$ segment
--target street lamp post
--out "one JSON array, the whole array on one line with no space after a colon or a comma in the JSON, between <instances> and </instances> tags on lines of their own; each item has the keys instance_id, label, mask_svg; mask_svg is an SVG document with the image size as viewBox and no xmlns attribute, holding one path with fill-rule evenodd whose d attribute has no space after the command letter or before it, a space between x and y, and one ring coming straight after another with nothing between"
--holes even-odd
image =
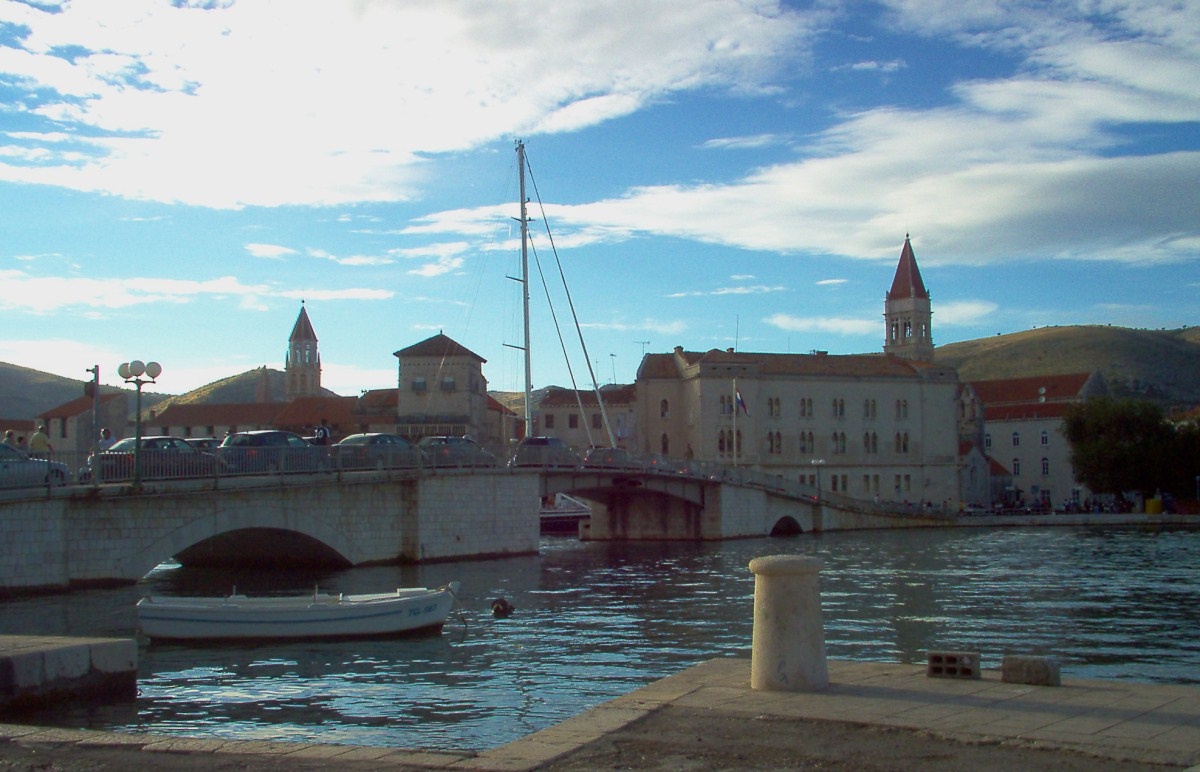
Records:
<instances>
[{"instance_id":1,"label":"street lamp post","mask_svg":"<svg viewBox=\"0 0 1200 772\"><path fill-rule=\"evenodd\" d=\"M821 497L821 466L825 464L825 459L812 459L810 463L816 468L816 477L817 499L819 504Z\"/></svg>"},{"instance_id":2,"label":"street lamp post","mask_svg":"<svg viewBox=\"0 0 1200 772\"><path fill-rule=\"evenodd\" d=\"M136 389L135 432L134 457L134 471L133 484L137 486L141 485L141 435L142 423L141 396L143 384L155 383L155 379L161 374L162 368L160 364L152 361L147 363L137 360L118 365L118 375L123 378L127 384L133 384Z\"/></svg>"}]
</instances>

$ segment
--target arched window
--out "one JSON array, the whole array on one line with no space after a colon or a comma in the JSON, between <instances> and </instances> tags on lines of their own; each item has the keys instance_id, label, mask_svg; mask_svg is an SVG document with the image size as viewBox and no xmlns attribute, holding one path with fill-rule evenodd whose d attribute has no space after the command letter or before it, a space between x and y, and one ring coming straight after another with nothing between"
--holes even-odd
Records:
<instances>
[{"instance_id":1,"label":"arched window","mask_svg":"<svg viewBox=\"0 0 1200 772\"><path fill-rule=\"evenodd\" d=\"M985 449L990 449L992 446L992 439L990 433L984 435L984 445Z\"/></svg>"},{"instance_id":2,"label":"arched window","mask_svg":"<svg viewBox=\"0 0 1200 772\"><path fill-rule=\"evenodd\" d=\"M1019 432L1013 432L1012 437L1012 445L1015 447L1019 446Z\"/></svg>"},{"instance_id":3,"label":"arched window","mask_svg":"<svg viewBox=\"0 0 1200 772\"><path fill-rule=\"evenodd\" d=\"M804 454L809 453L808 444L806 440L806 436L805 432L799 432L799 453Z\"/></svg>"},{"instance_id":4,"label":"arched window","mask_svg":"<svg viewBox=\"0 0 1200 772\"><path fill-rule=\"evenodd\" d=\"M660 417L664 419L669 418L669 403L667 399L663 399L660 404Z\"/></svg>"},{"instance_id":5,"label":"arched window","mask_svg":"<svg viewBox=\"0 0 1200 772\"><path fill-rule=\"evenodd\" d=\"M660 441L661 449L660 451L662 455L669 455L669 440L667 434L663 433Z\"/></svg>"},{"instance_id":6,"label":"arched window","mask_svg":"<svg viewBox=\"0 0 1200 772\"><path fill-rule=\"evenodd\" d=\"M718 437L718 453L723 455L726 451L726 435L724 430L720 430Z\"/></svg>"},{"instance_id":7,"label":"arched window","mask_svg":"<svg viewBox=\"0 0 1200 772\"><path fill-rule=\"evenodd\" d=\"M864 453L869 454L870 452L870 433L864 433L863 440L863 445Z\"/></svg>"},{"instance_id":8,"label":"arched window","mask_svg":"<svg viewBox=\"0 0 1200 772\"><path fill-rule=\"evenodd\" d=\"M1050 467L1049 460L1046 456L1041 459L1041 472L1043 476L1048 476L1050 473Z\"/></svg>"},{"instance_id":9,"label":"arched window","mask_svg":"<svg viewBox=\"0 0 1200 772\"><path fill-rule=\"evenodd\" d=\"M736 450L739 455L742 451L743 444L742 441L742 432L739 428L736 433Z\"/></svg>"},{"instance_id":10,"label":"arched window","mask_svg":"<svg viewBox=\"0 0 1200 772\"><path fill-rule=\"evenodd\" d=\"M1012 461L1012 473L1014 477L1020 476L1020 460L1015 457Z\"/></svg>"},{"instance_id":11,"label":"arched window","mask_svg":"<svg viewBox=\"0 0 1200 772\"><path fill-rule=\"evenodd\" d=\"M831 436L830 452L833 454L838 454L838 435L835 431Z\"/></svg>"},{"instance_id":12,"label":"arched window","mask_svg":"<svg viewBox=\"0 0 1200 772\"><path fill-rule=\"evenodd\" d=\"M894 451L898 454L902 452L901 439L901 435L898 433L896 433L894 439Z\"/></svg>"},{"instance_id":13,"label":"arched window","mask_svg":"<svg viewBox=\"0 0 1200 772\"><path fill-rule=\"evenodd\" d=\"M907 454L909 451L909 437L908 432L904 432L902 436L902 452Z\"/></svg>"},{"instance_id":14,"label":"arched window","mask_svg":"<svg viewBox=\"0 0 1200 772\"><path fill-rule=\"evenodd\" d=\"M839 454L846 454L846 436L844 432L843 432L838 435L838 450Z\"/></svg>"},{"instance_id":15,"label":"arched window","mask_svg":"<svg viewBox=\"0 0 1200 772\"><path fill-rule=\"evenodd\" d=\"M1048 446L1049 442L1049 436L1047 431L1042 431L1040 437L1040 441L1042 446Z\"/></svg>"}]
</instances>

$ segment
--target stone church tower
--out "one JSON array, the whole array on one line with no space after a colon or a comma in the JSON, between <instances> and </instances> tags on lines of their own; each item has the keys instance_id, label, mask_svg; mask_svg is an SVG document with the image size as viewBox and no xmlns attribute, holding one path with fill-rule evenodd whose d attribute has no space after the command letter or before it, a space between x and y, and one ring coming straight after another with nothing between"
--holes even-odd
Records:
<instances>
[{"instance_id":1,"label":"stone church tower","mask_svg":"<svg viewBox=\"0 0 1200 772\"><path fill-rule=\"evenodd\" d=\"M934 354L931 327L932 314L930 296L923 283L911 245L907 234L890 292L886 293L885 302L886 336L884 348L885 353L906 359L923 362L933 362Z\"/></svg>"},{"instance_id":2,"label":"stone church tower","mask_svg":"<svg viewBox=\"0 0 1200 772\"><path fill-rule=\"evenodd\" d=\"M304 396L319 396L321 392L321 368L316 336L302 301L302 306L290 336L288 350L285 360L285 397L287 401Z\"/></svg>"}]
</instances>

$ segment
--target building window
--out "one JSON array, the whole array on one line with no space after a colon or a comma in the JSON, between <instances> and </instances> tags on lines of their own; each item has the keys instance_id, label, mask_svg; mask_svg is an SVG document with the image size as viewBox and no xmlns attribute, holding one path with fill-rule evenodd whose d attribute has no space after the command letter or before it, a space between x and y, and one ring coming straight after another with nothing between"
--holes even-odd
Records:
<instances>
[{"instance_id":1,"label":"building window","mask_svg":"<svg viewBox=\"0 0 1200 772\"><path fill-rule=\"evenodd\" d=\"M845 414L845 403L844 399L836 398L832 402L832 413L835 418L842 418Z\"/></svg>"},{"instance_id":2,"label":"building window","mask_svg":"<svg viewBox=\"0 0 1200 772\"><path fill-rule=\"evenodd\" d=\"M1012 437L1012 443L1013 447L1018 447L1020 443L1019 442L1019 432L1013 432Z\"/></svg>"},{"instance_id":3,"label":"building window","mask_svg":"<svg viewBox=\"0 0 1200 772\"><path fill-rule=\"evenodd\" d=\"M1042 431L1040 437L1040 442L1043 447L1048 446L1049 442L1049 436L1047 431Z\"/></svg>"},{"instance_id":4,"label":"building window","mask_svg":"<svg viewBox=\"0 0 1200 772\"><path fill-rule=\"evenodd\" d=\"M568 429L577 429L579 424L579 418L578 414L573 413L568 415Z\"/></svg>"},{"instance_id":5,"label":"building window","mask_svg":"<svg viewBox=\"0 0 1200 772\"><path fill-rule=\"evenodd\" d=\"M445 376L441 382L441 390L445 392L452 392L456 390L456 382L454 376Z\"/></svg>"},{"instance_id":6,"label":"building window","mask_svg":"<svg viewBox=\"0 0 1200 772\"><path fill-rule=\"evenodd\" d=\"M1049 476L1050 472L1050 467L1049 460L1046 456L1041 459L1041 472L1043 476Z\"/></svg>"},{"instance_id":7,"label":"building window","mask_svg":"<svg viewBox=\"0 0 1200 772\"><path fill-rule=\"evenodd\" d=\"M664 419L669 418L669 404L668 400L663 399L660 404L660 417Z\"/></svg>"},{"instance_id":8,"label":"building window","mask_svg":"<svg viewBox=\"0 0 1200 772\"><path fill-rule=\"evenodd\" d=\"M597 429L602 428L602 417L600 413L596 413L592 415L592 428Z\"/></svg>"},{"instance_id":9,"label":"building window","mask_svg":"<svg viewBox=\"0 0 1200 772\"><path fill-rule=\"evenodd\" d=\"M555 418L554 414L548 413L543 416L544 428L548 430L554 428L555 424Z\"/></svg>"},{"instance_id":10,"label":"building window","mask_svg":"<svg viewBox=\"0 0 1200 772\"><path fill-rule=\"evenodd\" d=\"M718 437L718 454L723 456L726 452L726 434L724 430L720 430Z\"/></svg>"},{"instance_id":11,"label":"building window","mask_svg":"<svg viewBox=\"0 0 1200 772\"><path fill-rule=\"evenodd\" d=\"M1015 457L1012 461L1012 473L1014 477L1020 476L1020 460Z\"/></svg>"},{"instance_id":12,"label":"building window","mask_svg":"<svg viewBox=\"0 0 1200 772\"><path fill-rule=\"evenodd\" d=\"M721 395L719 399L719 411L721 415L728 415L732 413L731 400L727 395Z\"/></svg>"},{"instance_id":13,"label":"building window","mask_svg":"<svg viewBox=\"0 0 1200 772\"><path fill-rule=\"evenodd\" d=\"M412 381L411 386L413 392L425 392L427 388L426 379L423 377L414 377Z\"/></svg>"},{"instance_id":14,"label":"building window","mask_svg":"<svg viewBox=\"0 0 1200 772\"><path fill-rule=\"evenodd\" d=\"M990 449L992 446L992 439L990 433L984 435L984 445L985 449Z\"/></svg>"}]
</instances>

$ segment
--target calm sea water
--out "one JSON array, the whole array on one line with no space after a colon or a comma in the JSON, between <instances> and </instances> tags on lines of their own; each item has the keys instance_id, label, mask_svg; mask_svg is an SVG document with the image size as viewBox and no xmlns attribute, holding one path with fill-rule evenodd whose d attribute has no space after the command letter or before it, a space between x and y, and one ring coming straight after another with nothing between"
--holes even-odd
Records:
<instances>
[{"instance_id":1,"label":"calm sea water","mask_svg":"<svg viewBox=\"0 0 1200 772\"><path fill-rule=\"evenodd\" d=\"M409 747L483 749L513 740L712 656L749 655L753 586L748 560L769 553L819 556L828 653L833 658L923 663L928 648L979 650L990 668L1006 653L1046 654L1061 658L1064 675L1199 684L1200 675L1200 531L1055 529L923 530L845 533L707 544L666 543L615 545L546 538L539 556L490 561L304 573L220 572L161 567L135 586L0 603L0 633L131 636L135 630L134 602L143 594L226 594L234 583L247 594L324 589L350 593L461 580L463 612L439 636L385 641L243 646L143 646L140 652L139 699L131 705L54 712L34 718L48 724L245 739L273 739ZM488 600L506 596L518 609L509 619L492 619Z\"/></svg>"}]
</instances>

